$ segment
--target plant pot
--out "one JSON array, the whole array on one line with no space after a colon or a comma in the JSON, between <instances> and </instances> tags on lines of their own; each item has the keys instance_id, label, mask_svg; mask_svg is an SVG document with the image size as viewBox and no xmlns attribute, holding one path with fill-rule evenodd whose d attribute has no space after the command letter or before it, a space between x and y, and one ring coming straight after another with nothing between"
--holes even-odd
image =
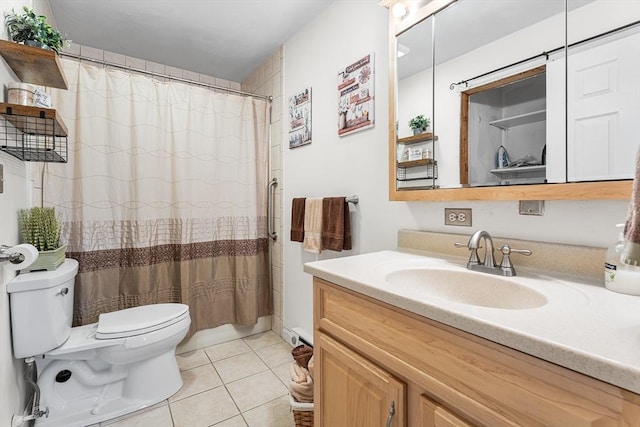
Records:
<instances>
[{"instance_id":1,"label":"plant pot","mask_svg":"<svg viewBox=\"0 0 640 427\"><path fill-rule=\"evenodd\" d=\"M47 50L52 50L47 45L42 43L42 42L34 40L26 40L24 43L25 45L39 48Z\"/></svg>"},{"instance_id":2,"label":"plant pot","mask_svg":"<svg viewBox=\"0 0 640 427\"><path fill-rule=\"evenodd\" d=\"M413 132L413 136L418 135L425 132L427 130L425 129L413 128L412 130Z\"/></svg>"},{"instance_id":3,"label":"plant pot","mask_svg":"<svg viewBox=\"0 0 640 427\"><path fill-rule=\"evenodd\" d=\"M66 244L54 250L44 251L39 251L38 256L34 263L29 266L25 268L20 270L21 273L25 273L29 272L42 270L46 270L50 271L55 270L63 263L65 259L66 249Z\"/></svg>"}]
</instances>

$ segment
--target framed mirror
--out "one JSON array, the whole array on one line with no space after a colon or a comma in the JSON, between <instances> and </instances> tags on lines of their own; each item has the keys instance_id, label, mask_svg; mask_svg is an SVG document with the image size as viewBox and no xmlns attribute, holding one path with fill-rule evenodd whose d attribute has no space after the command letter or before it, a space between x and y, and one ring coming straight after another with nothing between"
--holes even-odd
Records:
<instances>
[{"instance_id":1,"label":"framed mirror","mask_svg":"<svg viewBox=\"0 0 640 427\"><path fill-rule=\"evenodd\" d=\"M582 96L588 98L604 88L605 76L616 74L596 65L589 80L569 75L573 58L578 70L579 51L589 58L588 48L599 46L601 51L622 50L602 41L604 33L613 32L619 40L622 27L627 26L628 43L637 42L640 5L629 7L631 2L624 0L568 0L567 7L562 0L533 0L523 0L519 2L458 0L454 2L434 1L421 8L414 20L390 18L391 71L397 84L389 90L398 107L390 109L390 118L399 128L390 130L390 199L395 200L527 200L629 198L631 184L628 163L635 155L640 139L623 123L613 130L614 117L637 114L640 97L624 90L628 104L624 112L596 110L576 115L581 107L572 100L567 101L567 94L574 95L578 86L588 90ZM398 165L404 154L398 147L408 131L406 118L420 111L415 108L419 103L431 120L432 140L424 144L429 146L435 172L428 183L406 184L399 180ZM424 51L422 70L407 72L406 57ZM614 83L627 89L638 84L638 78L628 77L627 81ZM422 41L421 47L411 47L408 54L400 52L413 39ZM607 3L620 3L618 10L601 13ZM623 63L632 61L625 58L617 67L638 70ZM603 159L607 153L607 167L592 159ZM590 175L578 171L593 170L596 165L600 169ZM603 141L605 137L611 139L605 144L596 144L596 140ZM588 25L589 20L596 20L598 25ZM569 44L565 48L565 30Z\"/></svg>"}]
</instances>

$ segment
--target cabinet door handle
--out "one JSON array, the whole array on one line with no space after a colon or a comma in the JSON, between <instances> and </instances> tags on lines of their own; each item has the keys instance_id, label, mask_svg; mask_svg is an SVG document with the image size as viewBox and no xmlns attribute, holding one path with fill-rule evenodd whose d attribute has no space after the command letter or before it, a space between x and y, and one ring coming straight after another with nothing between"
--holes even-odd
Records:
<instances>
[{"instance_id":1,"label":"cabinet door handle","mask_svg":"<svg viewBox=\"0 0 640 427\"><path fill-rule=\"evenodd\" d=\"M387 419L386 427L391 427L392 425L393 417L395 414L395 403L393 400L390 405L388 418Z\"/></svg>"}]
</instances>

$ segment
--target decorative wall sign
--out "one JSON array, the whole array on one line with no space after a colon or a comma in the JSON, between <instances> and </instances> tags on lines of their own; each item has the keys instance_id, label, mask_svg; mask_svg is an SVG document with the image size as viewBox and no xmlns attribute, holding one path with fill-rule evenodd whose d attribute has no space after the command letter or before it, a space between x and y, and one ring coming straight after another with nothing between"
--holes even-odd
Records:
<instances>
[{"instance_id":1,"label":"decorative wall sign","mask_svg":"<svg viewBox=\"0 0 640 427\"><path fill-rule=\"evenodd\" d=\"M312 139L311 92L311 86L289 98L289 149L294 148L311 143Z\"/></svg>"},{"instance_id":2,"label":"decorative wall sign","mask_svg":"<svg viewBox=\"0 0 640 427\"><path fill-rule=\"evenodd\" d=\"M337 76L338 102L338 135L342 136L357 131L373 127L374 125L374 52L371 53L340 71Z\"/></svg>"}]
</instances>

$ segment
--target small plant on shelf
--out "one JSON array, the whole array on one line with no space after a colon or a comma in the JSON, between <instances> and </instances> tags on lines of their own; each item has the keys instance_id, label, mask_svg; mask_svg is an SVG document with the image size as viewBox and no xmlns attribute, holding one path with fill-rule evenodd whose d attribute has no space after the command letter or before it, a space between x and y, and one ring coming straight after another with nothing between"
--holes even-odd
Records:
<instances>
[{"instance_id":1,"label":"small plant on shelf","mask_svg":"<svg viewBox=\"0 0 640 427\"><path fill-rule=\"evenodd\" d=\"M424 115L418 115L409 121L409 127L413 130L413 134L416 135L425 132L429 127L430 123L430 119L425 117Z\"/></svg>"},{"instance_id":2,"label":"small plant on shelf","mask_svg":"<svg viewBox=\"0 0 640 427\"><path fill-rule=\"evenodd\" d=\"M70 44L70 40L65 39L60 32L53 28L50 24L46 22L47 18L42 15L38 15L30 8L23 6L23 14L17 14L13 11L5 16L5 22L9 36L15 43L23 43L28 45L50 49L58 53L65 47Z\"/></svg>"}]
</instances>

